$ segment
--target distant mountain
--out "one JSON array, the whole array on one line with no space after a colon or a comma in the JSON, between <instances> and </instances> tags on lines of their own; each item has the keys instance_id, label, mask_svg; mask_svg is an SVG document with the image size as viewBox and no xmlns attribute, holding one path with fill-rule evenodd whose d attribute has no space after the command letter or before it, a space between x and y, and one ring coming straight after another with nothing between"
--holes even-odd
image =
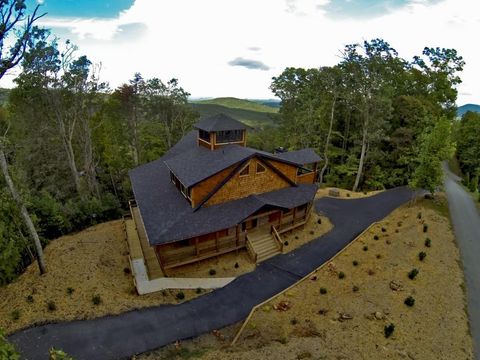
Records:
<instances>
[{"instance_id":1,"label":"distant mountain","mask_svg":"<svg viewBox=\"0 0 480 360\"><path fill-rule=\"evenodd\" d=\"M192 101L192 103L201 104L218 105L234 109L238 109L254 111L259 112L274 113L278 112L278 108L263 104L263 100L253 100L240 99L232 97L222 97L218 98L203 100Z\"/></svg>"},{"instance_id":2,"label":"distant mountain","mask_svg":"<svg viewBox=\"0 0 480 360\"><path fill-rule=\"evenodd\" d=\"M458 117L462 117L467 111L475 112L479 112L480 114L480 105L474 104L466 104L457 108L457 115Z\"/></svg>"}]
</instances>

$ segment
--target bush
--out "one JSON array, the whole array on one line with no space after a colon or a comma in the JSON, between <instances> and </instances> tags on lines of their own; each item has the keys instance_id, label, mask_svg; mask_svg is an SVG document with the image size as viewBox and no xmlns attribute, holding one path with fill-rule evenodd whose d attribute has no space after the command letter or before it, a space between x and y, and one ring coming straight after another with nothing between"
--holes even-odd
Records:
<instances>
[{"instance_id":1,"label":"bush","mask_svg":"<svg viewBox=\"0 0 480 360\"><path fill-rule=\"evenodd\" d=\"M338 275L339 279L344 279L346 275L345 274L345 273L341 271Z\"/></svg>"},{"instance_id":2,"label":"bush","mask_svg":"<svg viewBox=\"0 0 480 360\"><path fill-rule=\"evenodd\" d=\"M362 249L364 250L362 251L368 251L368 246L366 245L365 246L364 245Z\"/></svg>"},{"instance_id":3,"label":"bush","mask_svg":"<svg viewBox=\"0 0 480 360\"><path fill-rule=\"evenodd\" d=\"M417 217L417 219L421 219L422 217L422 213L420 212L418 212Z\"/></svg>"},{"instance_id":4,"label":"bush","mask_svg":"<svg viewBox=\"0 0 480 360\"><path fill-rule=\"evenodd\" d=\"M184 293L180 291L180 293L179 291L176 295L176 297L178 300L182 300L185 299L185 295Z\"/></svg>"},{"instance_id":5,"label":"bush","mask_svg":"<svg viewBox=\"0 0 480 360\"><path fill-rule=\"evenodd\" d=\"M412 296L408 296L404 301L404 304L410 307L411 307L415 304L415 300Z\"/></svg>"},{"instance_id":6,"label":"bush","mask_svg":"<svg viewBox=\"0 0 480 360\"><path fill-rule=\"evenodd\" d=\"M423 224L423 231L425 234L428 230L428 224Z\"/></svg>"},{"instance_id":7,"label":"bush","mask_svg":"<svg viewBox=\"0 0 480 360\"><path fill-rule=\"evenodd\" d=\"M369 269L367 273L368 273L368 275L372 276L373 274L374 276L375 272L373 269Z\"/></svg>"},{"instance_id":8,"label":"bush","mask_svg":"<svg viewBox=\"0 0 480 360\"><path fill-rule=\"evenodd\" d=\"M351 196L349 192L348 194L347 192L346 197L350 197Z\"/></svg>"},{"instance_id":9,"label":"bush","mask_svg":"<svg viewBox=\"0 0 480 360\"><path fill-rule=\"evenodd\" d=\"M196 290L196 294L201 294L203 290L201 289L203 288L197 288Z\"/></svg>"},{"instance_id":10,"label":"bush","mask_svg":"<svg viewBox=\"0 0 480 360\"><path fill-rule=\"evenodd\" d=\"M209 275L212 276L216 275L216 270L214 269L210 269L209 271Z\"/></svg>"},{"instance_id":11,"label":"bush","mask_svg":"<svg viewBox=\"0 0 480 360\"><path fill-rule=\"evenodd\" d=\"M130 268L126 267L123 269L124 274L127 275L131 274L131 272Z\"/></svg>"},{"instance_id":12,"label":"bush","mask_svg":"<svg viewBox=\"0 0 480 360\"><path fill-rule=\"evenodd\" d=\"M321 287L320 290L320 294L325 295L323 294L327 294L327 289L325 287Z\"/></svg>"},{"instance_id":13,"label":"bush","mask_svg":"<svg viewBox=\"0 0 480 360\"><path fill-rule=\"evenodd\" d=\"M418 255L420 261L423 261L425 258L427 254L426 253L422 251L422 253L421 251Z\"/></svg>"},{"instance_id":14,"label":"bush","mask_svg":"<svg viewBox=\"0 0 480 360\"><path fill-rule=\"evenodd\" d=\"M49 311L53 311L57 310L57 307L55 302L54 301L50 301L47 303L47 307Z\"/></svg>"},{"instance_id":15,"label":"bush","mask_svg":"<svg viewBox=\"0 0 480 360\"><path fill-rule=\"evenodd\" d=\"M32 211L35 215L37 219L37 226L42 237L49 239L53 239L62 235L68 231L68 221L63 211L61 203L57 200L46 190L42 190L37 196L33 196L31 200Z\"/></svg>"},{"instance_id":16,"label":"bush","mask_svg":"<svg viewBox=\"0 0 480 360\"><path fill-rule=\"evenodd\" d=\"M408 274L409 279L413 280L418 275L419 271L419 270L415 268L411 270Z\"/></svg>"},{"instance_id":17,"label":"bush","mask_svg":"<svg viewBox=\"0 0 480 360\"><path fill-rule=\"evenodd\" d=\"M401 222L403 221L398 221L397 224L398 227L401 227L403 223Z\"/></svg>"},{"instance_id":18,"label":"bush","mask_svg":"<svg viewBox=\"0 0 480 360\"><path fill-rule=\"evenodd\" d=\"M432 239L428 238L424 241L426 242L424 243L426 247L431 247L431 240Z\"/></svg>"},{"instance_id":19,"label":"bush","mask_svg":"<svg viewBox=\"0 0 480 360\"><path fill-rule=\"evenodd\" d=\"M386 228L382 227L381 230L382 232L386 232L388 230Z\"/></svg>"},{"instance_id":20,"label":"bush","mask_svg":"<svg viewBox=\"0 0 480 360\"><path fill-rule=\"evenodd\" d=\"M4 336L3 331L0 330L0 355L2 359L11 360L16 360L20 359L20 356L15 349L15 348L12 344L8 342Z\"/></svg>"},{"instance_id":21,"label":"bush","mask_svg":"<svg viewBox=\"0 0 480 360\"><path fill-rule=\"evenodd\" d=\"M285 246L288 246L289 244L288 240L287 242L286 240L284 243Z\"/></svg>"},{"instance_id":22,"label":"bush","mask_svg":"<svg viewBox=\"0 0 480 360\"><path fill-rule=\"evenodd\" d=\"M322 224L322 221L320 217L317 221L317 224Z\"/></svg>"},{"instance_id":23,"label":"bush","mask_svg":"<svg viewBox=\"0 0 480 360\"><path fill-rule=\"evenodd\" d=\"M290 322L292 325L296 325L298 322L299 321L295 318L292 318L290 321Z\"/></svg>"},{"instance_id":24,"label":"bush","mask_svg":"<svg viewBox=\"0 0 480 360\"><path fill-rule=\"evenodd\" d=\"M67 293L68 295L72 295L74 292L74 288L70 287L67 288Z\"/></svg>"},{"instance_id":25,"label":"bush","mask_svg":"<svg viewBox=\"0 0 480 360\"><path fill-rule=\"evenodd\" d=\"M314 235L314 231L312 230L308 233L310 233L310 235Z\"/></svg>"},{"instance_id":26,"label":"bush","mask_svg":"<svg viewBox=\"0 0 480 360\"><path fill-rule=\"evenodd\" d=\"M239 265L237 261L234 265L234 269L235 267L236 269L239 268Z\"/></svg>"},{"instance_id":27,"label":"bush","mask_svg":"<svg viewBox=\"0 0 480 360\"><path fill-rule=\"evenodd\" d=\"M29 303L33 303L34 301L33 295L29 295L26 297L26 301Z\"/></svg>"},{"instance_id":28,"label":"bush","mask_svg":"<svg viewBox=\"0 0 480 360\"><path fill-rule=\"evenodd\" d=\"M382 255L381 257L381 254L377 254L376 257L377 259L381 259Z\"/></svg>"},{"instance_id":29,"label":"bush","mask_svg":"<svg viewBox=\"0 0 480 360\"><path fill-rule=\"evenodd\" d=\"M49 351L49 360L75 360L63 351L59 349L51 348Z\"/></svg>"},{"instance_id":30,"label":"bush","mask_svg":"<svg viewBox=\"0 0 480 360\"><path fill-rule=\"evenodd\" d=\"M166 290L162 290L161 292L162 296L166 297L168 294L168 292Z\"/></svg>"},{"instance_id":31,"label":"bush","mask_svg":"<svg viewBox=\"0 0 480 360\"><path fill-rule=\"evenodd\" d=\"M20 314L20 310L16 309L11 312L11 316L14 321L16 321L20 318L21 312Z\"/></svg>"},{"instance_id":32,"label":"bush","mask_svg":"<svg viewBox=\"0 0 480 360\"><path fill-rule=\"evenodd\" d=\"M100 305L102 301L100 295L97 294L92 297L92 303L95 305Z\"/></svg>"},{"instance_id":33,"label":"bush","mask_svg":"<svg viewBox=\"0 0 480 360\"><path fill-rule=\"evenodd\" d=\"M353 285L352 291L354 292L358 292L359 291L359 287L355 285L354 287Z\"/></svg>"},{"instance_id":34,"label":"bush","mask_svg":"<svg viewBox=\"0 0 480 360\"><path fill-rule=\"evenodd\" d=\"M374 235L373 239L374 237L374 240L379 240L379 236L378 235Z\"/></svg>"},{"instance_id":35,"label":"bush","mask_svg":"<svg viewBox=\"0 0 480 360\"><path fill-rule=\"evenodd\" d=\"M385 338L389 338L393 333L395 328L395 325L392 323L387 326L384 327L384 332Z\"/></svg>"},{"instance_id":36,"label":"bush","mask_svg":"<svg viewBox=\"0 0 480 360\"><path fill-rule=\"evenodd\" d=\"M358 264L359 264L357 260L355 260L352 262L353 266L358 266Z\"/></svg>"}]
</instances>

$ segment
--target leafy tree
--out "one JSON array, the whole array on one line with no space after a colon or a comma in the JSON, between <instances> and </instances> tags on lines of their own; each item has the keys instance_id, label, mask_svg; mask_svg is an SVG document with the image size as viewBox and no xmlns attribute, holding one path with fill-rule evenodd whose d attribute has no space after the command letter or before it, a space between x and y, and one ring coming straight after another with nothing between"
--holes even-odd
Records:
<instances>
[{"instance_id":1,"label":"leafy tree","mask_svg":"<svg viewBox=\"0 0 480 360\"><path fill-rule=\"evenodd\" d=\"M462 172L467 175L467 179L472 190L478 189L479 185L480 169L480 143L479 139L480 129L480 114L472 112L465 113L460 122L456 125L455 138L457 145L457 155Z\"/></svg>"},{"instance_id":2,"label":"leafy tree","mask_svg":"<svg viewBox=\"0 0 480 360\"><path fill-rule=\"evenodd\" d=\"M4 360L16 360L20 359L20 355L18 353L15 349L13 345L8 342L4 336L3 331L2 332L0 328L0 358Z\"/></svg>"}]
</instances>

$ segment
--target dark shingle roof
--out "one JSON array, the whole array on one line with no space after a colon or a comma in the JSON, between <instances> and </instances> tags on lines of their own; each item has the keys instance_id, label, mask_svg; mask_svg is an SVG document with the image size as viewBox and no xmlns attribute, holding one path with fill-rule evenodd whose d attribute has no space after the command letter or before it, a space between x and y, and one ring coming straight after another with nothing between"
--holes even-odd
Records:
<instances>
[{"instance_id":1,"label":"dark shingle roof","mask_svg":"<svg viewBox=\"0 0 480 360\"><path fill-rule=\"evenodd\" d=\"M208 132L216 131L237 130L245 130L249 127L241 122L236 120L229 116L224 114L217 114L212 116L201 119L194 127Z\"/></svg>"},{"instance_id":2,"label":"dark shingle roof","mask_svg":"<svg viewBox=\"0 0 480 360\"><path fill-rule=\"evenodd\" d=\"M321 157L316 154L314 150L309 148L299 150L277 154L275 156L280 159L295 163L299 165L303 165L312 163L320 161Z\"/></svg>"}]
</instances>

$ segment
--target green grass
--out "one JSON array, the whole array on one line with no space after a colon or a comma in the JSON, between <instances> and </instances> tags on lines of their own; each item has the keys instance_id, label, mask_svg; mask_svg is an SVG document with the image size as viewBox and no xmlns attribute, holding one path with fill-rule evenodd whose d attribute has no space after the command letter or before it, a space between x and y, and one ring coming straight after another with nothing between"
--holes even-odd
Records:
<instances>
[{"instance_id":1,"label":"green grass","mask_svg":"<svg viewBox=\"0 0 480 360\"><path fill-rule=\"evenodd\" d=\"M233 109L238 109L258 112L273 113L278 113L278 108L271 107L263 104L248 100L235 98L231 97L222 97L218 98L205 100L192 101L192 103L199 104L217 105Z\"/></svg>"}]
</instances>

